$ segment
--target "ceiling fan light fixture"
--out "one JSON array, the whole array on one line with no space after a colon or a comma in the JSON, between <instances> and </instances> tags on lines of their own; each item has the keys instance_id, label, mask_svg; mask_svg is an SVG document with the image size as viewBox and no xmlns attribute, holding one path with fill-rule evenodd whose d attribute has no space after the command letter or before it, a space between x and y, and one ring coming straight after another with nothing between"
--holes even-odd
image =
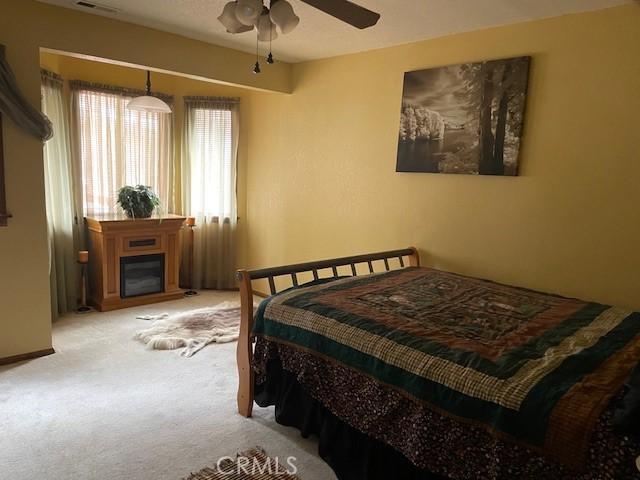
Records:
<instances>
[{"instance_id":1,"label":"ceiling fan light fixture","mask_svg":"<svg viewBox=\"0 0 640 480\"><path fill-rule=\"evenodd\" d=\"M236 1L231 1L224 5L222 14L218 18L221 24L226 28L227 32L232 33L240 33L252 30L254 25L249 26L242 24L238 19L236 15L237 4Z\"/></svg>"},{"instance_id":2,"label":"ceiling fan light fixture","mask_svg":"<svg viewBox=\"0 0 640 480\"><path fill-rule=\"evenodd\" d=\"M262 42L266 42L277 39L278 33L277 35L276 25L272 21L270 17L268 10L260 16L257 22L258 40Z\"/></svg>"},{"instance_id":3,"label":"ceiling fan light fixture","mask_svg":"<svg viewBox=\"0 0 640 480\"><path fill-rule=\"evenodd\" d=\"M279 0L272 2L270 13L271 20L278 26L283 34L287 34L293 31L297 26L300 20L298 16L295 13L292 6L287 0Z\"/></svg>"},{"instance_id":4,"label":"ceiling fan light fixture","mask_svg":"<svg viewBox=\"0 0 640 480\"><path fill-rule=\"evenodd\" d=\"M243 25L253 27L263 11L263 4L261 0L237 0L237 4L235 10L236 19Z\"/></svg>"}]
</instances>

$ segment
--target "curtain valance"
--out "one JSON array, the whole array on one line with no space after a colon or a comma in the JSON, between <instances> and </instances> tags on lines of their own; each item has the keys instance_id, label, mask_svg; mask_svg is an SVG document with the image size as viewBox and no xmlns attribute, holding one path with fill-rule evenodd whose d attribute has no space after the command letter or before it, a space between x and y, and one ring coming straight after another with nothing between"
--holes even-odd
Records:
<instances>
[{"instance_id":1,"label":"curtain valance","mask_svg":"<svg viewBox=\"0 0 640 480\"><path fill-rule=\"evenodd\" d=\"M17 82L13 73L5 58L5 46L0 44L0 113L4 114L14 122L21 128L43 140L48 140L53 134L51 123L38 109L33 107L23 96L18 86Z\"/></svg>"},{"instance_id":2,"label":"curtain valance","mask_svg":"<svg viewBox=\"0 0 640 480\"><path fill-rule=\"evenodd\" d=\"M132 97L144 96L147 93L143 90L116 86L105 84L101 84L79 80L70 80L69 85L71 90L82 90L98 92L102 93L119 94L123 96ZM153 90L152 95L170 104L174 103L174 96L154 91Z\"/></svg>"},{"instance_id":3,"label":"curtain valance","mask_svg":"<svg viewBox=\"0 0 640 480\"><path fill-rule=\"evenodd\" d=\"M240 102L240 99L236 97L220 97L198 96L185 96L184 101L185 105L192 108L197 108L227 110L236 110Z\"/></svg>"},{"instance_id":4,"label":"curtain valance","mask_svg":"<svg viewBox=\"0 0 640 480\"><path fill-rule=\"evenodd\" d=\"M45 69L41 69L41 80L43 84L47 84L58 87L62 88L63 84L63 77L53 72L49 71Z\"/></svg>"}]
</instances>

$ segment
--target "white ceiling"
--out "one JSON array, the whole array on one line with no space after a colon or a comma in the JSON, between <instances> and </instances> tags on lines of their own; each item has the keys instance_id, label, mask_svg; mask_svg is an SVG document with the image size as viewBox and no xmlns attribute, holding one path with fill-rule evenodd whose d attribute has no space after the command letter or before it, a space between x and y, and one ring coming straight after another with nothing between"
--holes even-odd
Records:
<instances>
[{"instance_id":1,"label":"white ceiling","mask_svg":"<svg viewBox=\"0 0 640 480\"><path fill-rule=\"evenodd\" d=\"M462 32L577 12L600 9L627 3L633 3L633 0L354 0L354 2L381 14L381 18L377 25L365 30L359 30L341 22L305 4L300 0L290 0L301 20L297 29L288 35L281 35L273 43L273 51L277 59L292 62L304 61L379 48ZM227 0L86 0L120 9L118 14L102 14L128 22L155 28L215 44L249 52L255 52L255 31L234 35L227 33L217 18ZM47 3L92 12L84 8L75 6L75 0L39 0Z\"/></svg>"}]
</instances>

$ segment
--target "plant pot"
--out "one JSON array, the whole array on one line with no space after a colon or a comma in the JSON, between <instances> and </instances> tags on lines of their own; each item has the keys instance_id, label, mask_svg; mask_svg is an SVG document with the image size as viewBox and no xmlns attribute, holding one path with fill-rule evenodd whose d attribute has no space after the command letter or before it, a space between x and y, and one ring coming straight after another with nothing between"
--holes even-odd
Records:
<instances>
[{"instance_id":1,"label":"plant pot","mask_svg":"<svg viewBox=\"0 0 640 480\"><path fill-rule=\"evenodd\" d=\"M154 208L152 205L150 209L142 206L140 208L133 210L125 210L126 216L130 218L149 218L152 216Z\"/></svg>"},{"instance_id":2,"label":"plant pot","mask_svg":"<svg viewBox=\"0 0 640 480\"><path fill-rule=\"evenodd\" d=\"M148 218L152 216L154 209L160 205L159 199L149 187L138 185L134 187L126 186L121 188L118 193L118 203L128 218Z\"/></svg>"}]
</instances>

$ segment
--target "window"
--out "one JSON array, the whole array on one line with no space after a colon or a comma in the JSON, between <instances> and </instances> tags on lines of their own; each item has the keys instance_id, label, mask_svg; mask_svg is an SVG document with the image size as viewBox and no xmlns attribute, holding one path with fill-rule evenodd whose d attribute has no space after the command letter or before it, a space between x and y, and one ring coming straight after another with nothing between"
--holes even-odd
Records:
<instances>
[{"instance_id":1,"label":"window","mask_svg":"<svg viewBox=\"0 0 640 480\"><path fill-rule=\"evenodd\" d=\"M191 183L191 209L192 215L201 216L222 216L229 217L231 213L232 184L232 170L231 166L232 156L232 140L231 111L227 110L204 109L196 108L193 113L194 119L191 165L192 174Z\"/></svg>"},{"instance_id":2,"label":"window","mask_svg":"<svg viewBox=\"0 0 640 480\"><path fill-rule=\"evenodd\" d=\"M186 98L185 134L187 141L185 176L188 176L187 183L183 186L188 214L209 221L236 218L236 180L237 118L237 102Z\"/></svg>"},{"instance_id":3,"label":"window","mask_svg":"<svg viewBox=\"0 0 640 480\"><path fill-rule=\"evenodd\" d=\"M132 97L123 93L83 89L74 92L74 101L78 122L80 153L80 168L82 184L82 201L84 214L101 214L117 212L116 199L118 189L125 185L143 184L151 187L160 198L162 203L162 208L166 213L171 207L171 182L170 177L173 154L172 127L171 114L131 111L125 108Z\"/></svg>"},{"instance_id":4,"label":"window","mask_svg":"<svg viewBox=\"0 0 640 480\"><path fill-rule=\"evenodd\" d=\"M235 245L237 214L236 203L236 155L238 143L239 99L208 97L185 97L184 147L182 157L182 185L184 214L195 217L198 227L194 231L192 284L194 288L208 288L225 289L235 287Z\"/></svg>"}]
</instances>

